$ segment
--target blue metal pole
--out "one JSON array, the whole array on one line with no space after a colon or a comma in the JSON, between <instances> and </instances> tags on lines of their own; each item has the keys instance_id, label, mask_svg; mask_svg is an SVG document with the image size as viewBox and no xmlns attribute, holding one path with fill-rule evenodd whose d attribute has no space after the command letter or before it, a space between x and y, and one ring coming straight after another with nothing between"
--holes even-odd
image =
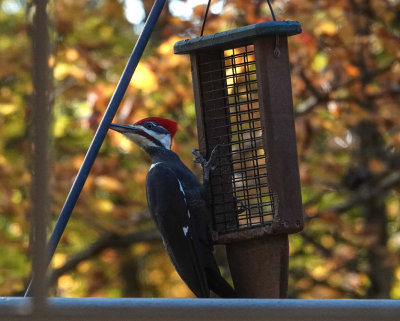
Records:
<instances>
[{"instance_id":1,"label":"blue metal pole","mask_svg":"<svg viewBox=\"0 0 400 321\"><path fill-rule=\"evenodd\" d=\"M110 124L115 115L141 57L148 42L151 34L164 6L166 0L155 0L153 7L147 19L126 66L115 91L111 99L90 146L65 202L55 226L47 244L47 267L52 258L70 217L73 209L77 201L101 146L107 133ZM24 296L31 296L31 281Z\"/></svg>"}]
</instances>

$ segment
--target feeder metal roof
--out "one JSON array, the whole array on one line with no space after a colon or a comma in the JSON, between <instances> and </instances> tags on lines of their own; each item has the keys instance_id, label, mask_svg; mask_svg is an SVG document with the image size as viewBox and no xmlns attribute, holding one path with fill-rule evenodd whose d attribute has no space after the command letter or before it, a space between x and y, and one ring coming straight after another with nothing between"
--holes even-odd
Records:
<instances>
[{"instance_id":1,"label":"feeder metal roof","mask_svg":"<svg viewBox=\"0 0 400 321\"><path fill-rule=\"evenodd\" d=\"M243 46L251 44L254 38L258 37L280 35L289 36L298 34L302 32L300 23L296 21L275 21L271 22L265 22L237 28L235 29L213 34L180 41L174 44L174 54L187 54L194 51L206 50L211 47L215 48L218 47L226 48L238 46Z\"/></svg>"}]
</instances>

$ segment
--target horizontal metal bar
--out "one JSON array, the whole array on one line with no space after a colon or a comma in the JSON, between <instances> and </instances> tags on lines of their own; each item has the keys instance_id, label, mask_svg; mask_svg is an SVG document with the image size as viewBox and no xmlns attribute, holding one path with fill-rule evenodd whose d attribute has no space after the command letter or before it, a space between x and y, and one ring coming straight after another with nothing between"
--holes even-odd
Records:
<instances>
[{"instance_id":1,"label":"horizontal metal bar","mask_svg":"<svg viewBox=\"0 0 400 321\"><path fill-rule=\"evenodd\" d=\"M47 321L58 320L94 320L99 321L106 320L110 321L115 320L140 320L187 321L204 320L211 321L215 320L224 321L245 320L294 321L355 321L359 320L366 321L398 321L400 314L400 301L392 300L319 300L287 299L283 300L277 299L135 299L131 298L119 299L97 298L50 298L48 303L45 317ZM33 303L30 298L4 298L0 299L0 319L9 321L18 320L32 320L31 308Z\"/></svg>"},{"instance_id":2,"label":"horizontal metal bar","mask_svg":"<svg viewBox=\"0 0 400 321\"><path fill-rule=\"evenodd\" d=\"M231 133L223 135L214 136L213 138L216 137L230 137L236 135L252 134L252 133L256 131L259 131L263 128L259 127L251 127L247 129L242 129L234 131ZM234 140L236 141L232 141L232 144L243 142L242 140ZM228 125L226 126L219 126L219 128L225 128L229 129L230 126ZM224 144L225 147L231 145L229 144ZM258 138L261 136L258 136L254 138Z\"/></svg>"},{"instance_id":3,"label":"horizontal metal bar","mask_svg":"<svg viewBox=\"0 0 400 321\"><path fill-rule=\"evenodd\" d=\"M215 65L219 63L223 66L222 68L226 66L226 61L233 60L235 60L235 58L247 58L247 56L251 56L254 57L255 53L254 48L253 50L240 53L227 56L224 56L221 60L221 58L210 60L203 61L198 64L202 67L206 66ZM245 47L238 47L240 48L236 48L226 49L225 51L235 50L233 49L247 48ZM252 63L256 61L253 57L253 60L247 60L248 63ZM255 47L252 44L251 47Z\"/></svg>"},{"instance_id":4,"label":"horizontal metal bar","mask_svg":"<svg viewBox=\"0 0 400 321\"><path fill-rule=\"evenodd\" d=\"M217 168L213 174L213 178L230 176L233 174L241 174L247 178L251 177L251 178L255 179L254 174L253 176L247 175L249 171L256 170L260 171L262 169L265 169L266 167L265 163L261 164L258 164L263 167L260 169L259 167L257 168L253 166L232 169L232 170L228 172L226 171L220 172L216 171L218 170ZM241 162L240 161L233 163L232 161L228 161L226 162L221 162L217 165L220 167L226 166L234 164L240 164ZM268 173L258 173L258 174L260 178L264 178L264 177L268 178ZM220 183L216 183L216 185L225 185ZM240 179L242 178L237 178Z\"/></svg>"},{"instance_id":5,"label":"horizontal metal bar","mask_svg":"<svg viewBox=\"0 0 400 321\"><path fill-rule=\"evenodd\" d=\"M223 60L231 60L236 57L241 58L246 57L244 56L250 55L255 56L254 45L249 45L247 46L232 48L224 50L224 55ZM209 60L199 63L200 66L208 65L217 63L222 60L220 59L216 60L216 59L212 60ZM232 51L234 52L236 50L241 49L246 51L241 51L237 53L234 53L230 55L225 55L227 52ZM247 48L252 48L248 50Z\"/></svg>"},{"instance_id":6,"label":"horizontal metal bar","mask_svg":"<svg viewBox=\"0 0 400 321\"><path fill-rule=\"evenodd\" d=\"M253 99L242 102L227 103L220 107L216 108L211 108L207 106L206 112L218 112L222 110L226 111L230 108L235 107L235 109L238 109L242 107L249 107L247 108L249 109L240 111L241 110L236 110L233 112L229 112L229 115L225 115L222 117L212 117L211 121L212 120L220 120L229 118L231 116L239 116L244 114L255 113L259 113L259 106L254 107L253 104L255 105L258 104L259 100L257 99ZM252 119L250 119L246 121L250 121Z\"/></svg>"},{"instance_id":7,"label":"horizontal metal bar","mask_svg":"<svg viewBox=\"0 0 400 321\"><path fill-rule=\"evenodd\" d=\"M228 95L215 98L208 99L204 99L204 104L209 103L215 102L219 100L223 100L229 98L236 98L240 96L245 96L258 93L258 89L253 89L255 90L251 90L243 92L238 93L228 94ZM237 101L235 100L235 104L232 105L237 105L237 104L244 105L245 103L257 99L248 99L246 100L241 101L239 100ZM231 105L233 104L231 102L230 106Z\"/></svg>"},{"instance_id":8,"label":"horizontal metal bar","mask_svg":"<svg viewBox=\"0 0 400 321\"><path fill-rule=\"evenodd\" d=\"M229 60L230 64L229 64L225 61L220 60L208 61L198 64L201 68L200 74L205 75L211 74L217 71L223 71L229 69L233 69L237 67L255 66L255 59L249 60L250 59L245 59L241 62L233 62L231 61L239 60L238 58L248 58L247 54L246 56L241 57L235 56L226 57L223 59L228 60ZM213 66L213 69L204 71L204 67L207 66ZM255 69L253 70L249 70L245 73L249 72L253 72ZM220 63L219 66L215 67L218 63Z\"/></svg>"},{"instance_id":9,"label":"horizontal metal bar","mask_svg":"<svg viewBox=\"0 0 400 321\"><path fill-rule=\"evenodd\" d=\"M204 90L204 94L209 94L218 93L222 90L227 89L233 89L237 90L238 87L247 86L245 87L251 88L248 86L253 85L257 85L257 80L255 79L253 80L249 79L251 80L247 80L239 82L235 82L231 84L223 84L225 85L219 87L217 86L213 86L211 90ZM245 76L243 77L247 78L246 76L250 74L251 73L243 73L245 74L229 76L221 78L214 79L211 81L206 81L202 82L202 85L205 86L212 83L219 83L223 80L227 80L231 78L234 78L234 76L240 77ZM244 89L241 91L236 91L235 94L239 94L246 93L249 91ZM255 70L254 72L254 76L256 74Z\"/></svg>"}]
</instances>

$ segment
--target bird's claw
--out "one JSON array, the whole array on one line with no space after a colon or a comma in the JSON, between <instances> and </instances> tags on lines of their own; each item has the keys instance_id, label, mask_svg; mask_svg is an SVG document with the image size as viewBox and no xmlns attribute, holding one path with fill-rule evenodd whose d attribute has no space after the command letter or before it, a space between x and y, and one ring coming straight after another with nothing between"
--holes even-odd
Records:
<instances>
[{"instance_id":1,"label":"bird's claw","mask_svg":"<svg viewBox=\"0 0 400 321\"><path fill-rule=\"evenodd\" d=\"M240 207L237 208L236 213L237 214L239 214L245 211L246 209L246 207L244 203L240 198L234 197L234 199L236 202L236 204L240 204Z\"/></svg>"},{"instance_id":2,"label":"bird's claw","mask_svg":"<svg viewBox=\"0 0 400 321\"><path fill-rule=\"evenodd\" d=\"M215 170L218 167L215 163L216 152L218 148L221 145L216 145L211 152L210 156L208 161L200 154L198 149L193 149L192 152L196 157L193 160L194 162L199 163L202 165L203 169L203 184L207 185L209 183L210 175L211 171Z\"/></svg>"},{"instance_id":3,"label":"bird's claw","mask_svg":"<svg viewBox=\"0 0 400 321\"><path fill-rule=\"evenodd\" d=\"M199 149L192 149L192 154L195 156L197 156L192 160L196 163L198 163L202 165L204 169L214 170L217 167L215 163L215 158L216 152L218 148L221 145L216 145L213 149L211 153L210 157L208 161L199 153Z\"/></svg>"},{"instance_id":4,"label":"bird's claw","mask_svg":"<svg viewBox=\"0 0 400 321\"><path fill-rule=\"evenodd\" d=\"M193 162L198 163L203 165L203 164L207 163L203 156L199 153L199 149L192 149L192 154L197 157L193 158Z\"/></svg>"}]
</instances>

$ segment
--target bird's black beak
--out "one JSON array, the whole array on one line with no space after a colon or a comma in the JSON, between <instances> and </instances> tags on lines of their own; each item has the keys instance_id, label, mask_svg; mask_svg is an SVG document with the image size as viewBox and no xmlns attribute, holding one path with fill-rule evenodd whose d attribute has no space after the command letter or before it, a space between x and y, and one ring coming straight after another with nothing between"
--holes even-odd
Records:
<instances>
[{"instance_id":1,"label":"bird's black beak","mask_svg":"<svg viewBox=\"0 0 400 321\"><path fill-rule=\"evenodd\" d=\"M118 132L123 133L121 134L128 133L132 133L136 131L137 129L135 125L126 125L114 124L110 124L109 128Z\"/></svg>"}]
</instances>

